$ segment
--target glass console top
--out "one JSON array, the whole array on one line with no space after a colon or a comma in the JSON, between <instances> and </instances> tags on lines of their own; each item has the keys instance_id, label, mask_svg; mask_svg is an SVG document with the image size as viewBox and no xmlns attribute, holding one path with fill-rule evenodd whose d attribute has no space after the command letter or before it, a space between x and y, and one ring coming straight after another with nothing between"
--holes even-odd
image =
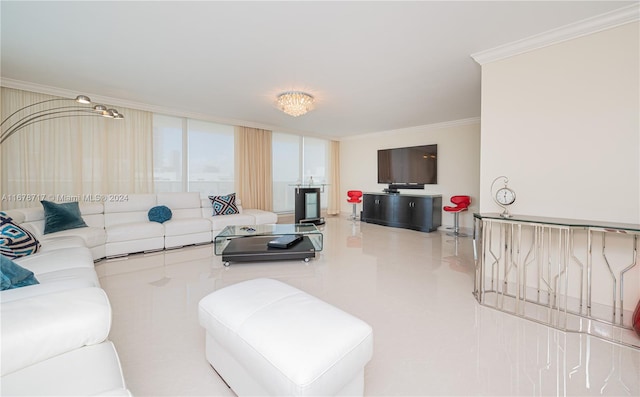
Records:
<instances>
[{"instance_id":1,"label":"glass console top","mask_svg":"<svg viewBox=\"0 0 640 397\"><path fill-rule=\"evenodd\" d=\"M640 224L621 223L587 220L582 220L561 218L545 217L522 215L512 215L511 217L507 218L502 217L500 213L474 213L474 217L478 219L500 220L502 221L518 223L533 223L572 227L605 229L615 231L621 231L640 232Z\"/></svg>"}]
</instances>

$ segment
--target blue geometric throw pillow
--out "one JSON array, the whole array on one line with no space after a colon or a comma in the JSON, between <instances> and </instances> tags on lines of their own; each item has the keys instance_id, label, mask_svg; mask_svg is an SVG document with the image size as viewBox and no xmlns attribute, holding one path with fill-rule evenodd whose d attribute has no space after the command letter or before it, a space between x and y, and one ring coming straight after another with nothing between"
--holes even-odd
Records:
<instances>
[{"instance_id":1,"label":"blue geometric throw pillow","mask_svg":"<svg viewBox=\"0 0 640 397\"><path fill-rule=\"evenodd\" d=\"M37 253L41 245L40 244L33 234L13 223L12 219L5 212L0 212L0 254L12 259L13 259Z\"/></svg>"},{"instance_id":2,"label":"blue geometric throw pillow","mask_svg":"<svg viewBox=\"0 0 640 397\"><path fill-rule=\"evenodd\" d=\"M43 200L41 202L43 206L45 215L45 226L43 234L47 234L56 232L66 230L84 227L88 227L84 221L81 215L78 202L74 201L60 204Z\"/></svg>"},{"instance_id":3,"label":"blue geometric throw pillow","mask_svg":"<svg viewBox=\"0 0 640 397\"><path fill-rule=\"evenodd\" d=\"M32 272L22 267L3 255L0 255L0 286L1 290L12 289L35 284L40 284Z\"/></svg>"},{"instance_id":4,"label":"blue geometric throw pillow","mask_svg":"<svg viewBox=\"0 0 640 397\"><path fill-rule=\"evenodd\" d=\"M162 205L163 206L156 206L152 208L148 211L148 219L153 222L163 223L171 219L172 213L170 209L166 206Z\"/></svg>"},{"instance_id":5,"label":"blue geometric throw pillow","mask_svg":"<svg viewBox=\"0 0 640 397\"><path fill-rule=\"evenodd\" d=\"M213 207L213 215L223 215L238 214L239 212L238 208L236 204L236 193L232 193L224 196L208 196L211 202Z\"/></svg>"}]
</instances>

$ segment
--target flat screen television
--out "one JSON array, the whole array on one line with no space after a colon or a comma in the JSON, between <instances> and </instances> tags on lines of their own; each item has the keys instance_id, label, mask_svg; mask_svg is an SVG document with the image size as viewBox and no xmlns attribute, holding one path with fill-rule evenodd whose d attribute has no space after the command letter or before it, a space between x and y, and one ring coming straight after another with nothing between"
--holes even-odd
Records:
<instances>
[{"instance_id":1,"label":"flat screen television","mask_svg":"<svg viewBox=\"0 0 640 397\"><path fill-rule=\"evenodd\" d=\"M425 184L437 184L437 144L387 149L378 150L378 183L385 184L389 184L389 190L397 190L398 188L415 189L423 189Z\"/></svg>"}]
</instances>

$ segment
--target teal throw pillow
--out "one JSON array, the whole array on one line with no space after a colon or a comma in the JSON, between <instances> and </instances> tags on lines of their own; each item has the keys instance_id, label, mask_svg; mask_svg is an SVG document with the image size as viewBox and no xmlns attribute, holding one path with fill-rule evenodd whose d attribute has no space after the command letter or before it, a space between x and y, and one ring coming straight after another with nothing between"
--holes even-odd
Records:
<instances>
[{"instance_id":1,"label":"teal throw pillow","mask_svg":"<svg viewBox=\"0 0 640 397\"><path fill-rule=\"evenodd\" d=\"M0 254L12 259L18 258L38 252L41 245L33 234L17 225L13 221L6 213L0 211Z\"/></svg>"},{"instance_id":2,"label":"teal throw pillow","mask_svg":"<svg viewBox=\"0 0 640 397\"><path fill-rule=\"evenodd\" d=\"M45 225L44 234L47 234L77 228L87 227L80 213L78 202L71 202L59 204L43 200L41 202L43 206L45 214Z\"/></svg>"},{"instance_id":3,"label":"teal throw pillow","mask_svg":"<svg viewBox=\"0 0 640 397\"><path fill-rule=\"evenodd\" d=\"M36 284L40 284L32 272L22 267L3 255L0 255L0 286L1 290L12 289Z\"/></svg>"},{"instance_id":4,"label":"teal throw pillow","mask_svg":"<svg viewBox=\"0 0 640 397\"><path fill-rule=\"evenodd\" d=\"M148 211L148 219L153 222L163 223L171 219L172 213L170 209L166 206L162 205L163 206L156 206L152 208Z\"/></svg>"}]
</instances>

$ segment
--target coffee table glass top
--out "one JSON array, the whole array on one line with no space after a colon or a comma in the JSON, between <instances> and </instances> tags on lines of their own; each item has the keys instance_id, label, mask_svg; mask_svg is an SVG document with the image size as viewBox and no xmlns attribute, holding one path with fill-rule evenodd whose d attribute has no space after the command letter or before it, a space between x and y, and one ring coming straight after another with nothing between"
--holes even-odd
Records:
<instances>
[{"instance_id":1,"label":"coffee table glass top","mask_svg":"<svg viewBox=\"0 0 640 397\"><path fill-rule=\"evenodd\" d=\"M216 256L222 254L229 241L235 238L240 238L256 236L274 236L274 237L286 235L296 234L305 236L309 238L313 244L316 251L322 251L322 241L323 237L321 231L318 230L315 224L308 223L302 224L273 224L251 225L234 225L225 227L214 239L215 251Z\"/></svg>"}]
</instances>

